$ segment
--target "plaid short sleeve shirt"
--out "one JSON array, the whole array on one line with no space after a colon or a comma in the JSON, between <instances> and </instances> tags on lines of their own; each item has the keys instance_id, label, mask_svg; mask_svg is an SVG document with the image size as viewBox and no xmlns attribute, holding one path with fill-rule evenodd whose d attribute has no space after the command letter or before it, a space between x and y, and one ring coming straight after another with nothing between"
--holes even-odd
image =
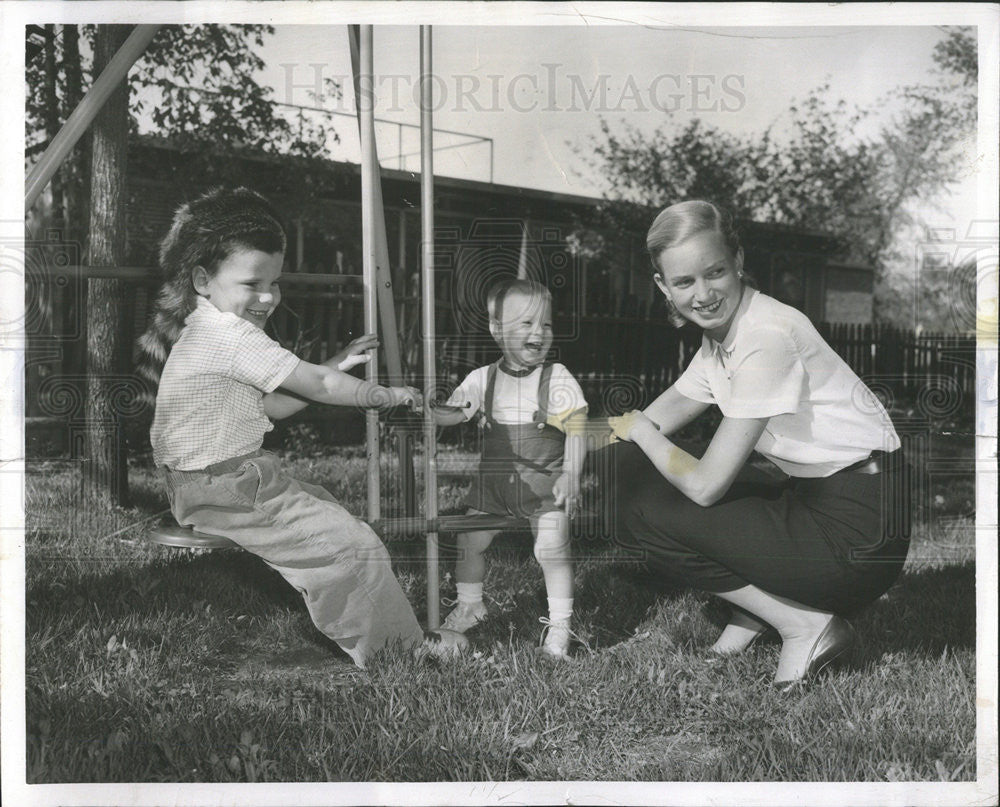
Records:
<instances>
[{"instance_id":1,"label":"plaid short sleeve shirt","mask_svg":"<svg viewBox=\"0 0 1000 807\"><path fill-rule=\"evenodd\" d=\"M212 303L199 296L196 310L185 320L185 327L171 351L162 373L157 395L155 414L150 436L155 464L177 470L198 470L224 460L250 453L260 448L264 434L274 427L262 408L263 395L277 388L297 366L299 359L265 334L261 329L231 313L220 312Z\"/></svg>"}]
</instances>

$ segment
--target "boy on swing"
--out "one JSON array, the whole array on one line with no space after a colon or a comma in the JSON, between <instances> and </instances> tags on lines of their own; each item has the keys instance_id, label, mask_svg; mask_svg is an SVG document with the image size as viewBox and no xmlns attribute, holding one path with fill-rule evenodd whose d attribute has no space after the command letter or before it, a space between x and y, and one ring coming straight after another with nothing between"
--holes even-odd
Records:
<instances>
[{"instance_id":1,"label":"boy on swing","mask_svg":"<svg viewBox=\"0 0 1000 807\"><path fill-rule=\"evenodd\" d=\"M545 362L553 340L550 291L536 281L511 279L494 288L488 298L489 328L503 355L499 361L471 372L455 390L445 405L435 407L435 420L441 425L457 425L478 415L483 426L483 451L477 473L465 502L469 514L491 514L528 518L534 538L534 553L543 571L550 615L539 619L545 625L540 652L555 659L568 658L574 583L568 524L578 502L584 452L583 428L586 424L587 404L579 384L562 364ZM498 531L494 530L459 534L456 570L458 604L444 621L443 628L463 633L487 616L483 600L484 554Z\"/></svg>"}]
</instances>

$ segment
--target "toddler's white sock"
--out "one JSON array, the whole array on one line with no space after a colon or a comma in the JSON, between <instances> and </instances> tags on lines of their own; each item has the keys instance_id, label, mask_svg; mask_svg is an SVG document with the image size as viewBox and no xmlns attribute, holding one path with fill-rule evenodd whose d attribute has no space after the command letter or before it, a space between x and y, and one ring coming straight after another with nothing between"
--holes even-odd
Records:
<instances>
[{"instance_id":1,"label":"toddler's white sock","mask_svg":"<svg viewBox=\"0 0 1000 807\"><path fill-rule=\"evenodd\" d=\"M572 615L574 598L547 598L549 610L549 620L554 623L561 622L569 622Z\"/></svg>"},{"instance_id":2,"label":"toddler's white sock","mask_svg":"<svg viewBox=\"0 0 1000 807\"><path fill-rule=\"evenodd\" d=\"M481 605L483 602L483 583L467 583L457 582L457 595L459 604L470 606Z\"/></svg>"}]
</instances>

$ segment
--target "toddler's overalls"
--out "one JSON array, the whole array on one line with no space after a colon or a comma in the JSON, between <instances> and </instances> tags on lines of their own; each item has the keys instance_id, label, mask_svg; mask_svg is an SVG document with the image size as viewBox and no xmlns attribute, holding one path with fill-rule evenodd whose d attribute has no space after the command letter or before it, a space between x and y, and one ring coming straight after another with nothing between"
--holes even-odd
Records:
<instances>
[{"instance_id":1,"label":"toddler's overalls","mask_svg":"<svg viewBox=\"0 0 1000 807\"><path fill-rule=\"evenodd\" d=\"M556 479L562 470L565 434L546 422L552 364L543 365L539 380L538 407L530 424L500 424L493 418L493 402L499 361L489 366L482 416L483 449L477 472L465 503L469 507L488 514L528 517L558 509L555 505L552 490Z\"/></svg>"}]
</instances>

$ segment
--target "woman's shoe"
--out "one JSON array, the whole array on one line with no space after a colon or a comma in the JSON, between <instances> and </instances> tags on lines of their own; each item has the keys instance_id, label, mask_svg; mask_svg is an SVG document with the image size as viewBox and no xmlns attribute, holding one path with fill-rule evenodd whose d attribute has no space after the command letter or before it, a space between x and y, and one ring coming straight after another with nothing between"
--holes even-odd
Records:
<instances>
[{"instance_id":1,"label":"woman's shoe","mask_svg":"<svg viewBox=\"0 0 1000 807\"><path fill-rule=\"evenodd\" d=\"M855 642L856 637L855 632L847 621L837 616L833 616L817 638L808 656L803 674L798 678L779 681L775 680L774 685L781 688L783 692L789 691L837 661L842 659Z\"/></svg>"}]
</instances>

